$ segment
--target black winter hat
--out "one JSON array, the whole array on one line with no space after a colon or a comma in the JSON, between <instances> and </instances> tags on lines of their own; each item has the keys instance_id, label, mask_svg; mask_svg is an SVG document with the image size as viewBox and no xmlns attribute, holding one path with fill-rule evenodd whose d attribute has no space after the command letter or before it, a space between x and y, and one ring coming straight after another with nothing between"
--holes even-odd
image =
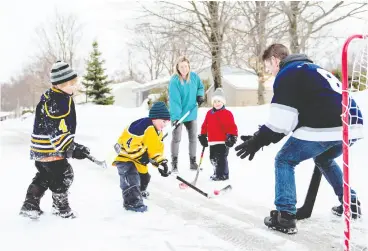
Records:
<instances>
[{"instance_id":1,"label":"black winter hat","mask_svg":"<svg viewBox=\"0 0 368 251\"><path fill-rule=\"evenodd\" d=\"M160 101L159 102L155 102L152 106L149 112L149 118L154 119L159 119L170 120L170 114L164 102Z\"/></svg>"}]
</instances>

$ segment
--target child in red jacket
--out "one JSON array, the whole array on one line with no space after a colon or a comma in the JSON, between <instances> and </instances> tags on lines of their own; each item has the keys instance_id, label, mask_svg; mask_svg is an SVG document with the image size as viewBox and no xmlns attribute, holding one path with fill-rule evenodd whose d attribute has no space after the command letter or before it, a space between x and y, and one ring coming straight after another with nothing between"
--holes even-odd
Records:
<instances>
[{"instance_id":1,"label":"child in red jacket","mask_svg":"<svg viewBox=\"0 0 368 251\"><path fill-rule=\"evenodd\" d=\"M238 134L237 126L235 123L233 115L230 111L225 108L226 101L223 90L222 88L217 88L214 93L212 99L213 108L208 111L207 113L201 129L201 134L197 137L204 148L210 145L210 160L214 168L214 173L211 177L212 181L229 180L229 173L227 157L229 152L229 148L233 146L236 143Z\"/></svg>"}]
</instances>

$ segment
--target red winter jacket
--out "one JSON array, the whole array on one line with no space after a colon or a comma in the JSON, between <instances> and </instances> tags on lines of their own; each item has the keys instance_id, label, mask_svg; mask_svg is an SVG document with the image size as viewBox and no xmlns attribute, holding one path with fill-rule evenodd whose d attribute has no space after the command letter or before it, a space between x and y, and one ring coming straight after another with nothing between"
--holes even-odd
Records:
<instances>
[{"instance_id":1,"label":"red winter jacket","mask_svg":"<svg viewBox=\"0 0 368 251\"><path fill-rule=\"evenodd\" d=\"M234 120L233 114L228 110L224 107L218 110L213 108L207 112L206 116L201 129L201 134L207 134L209 144L211 145L219 143L225 143L227 136L227 134L231 134L237 136L238 136L238 130Z\"/></svg>"}]
</instances>

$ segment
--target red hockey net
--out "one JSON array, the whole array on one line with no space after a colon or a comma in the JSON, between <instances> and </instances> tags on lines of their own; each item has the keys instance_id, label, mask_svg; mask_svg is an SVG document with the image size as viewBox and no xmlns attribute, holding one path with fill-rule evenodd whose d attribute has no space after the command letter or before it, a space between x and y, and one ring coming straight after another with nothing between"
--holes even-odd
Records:
<instances>
[{"instance_id":1,"label":"red hockey net","mask_svg":"<svg viewBox=\"0 0 368 251\"><path fill-rule=\"evenodd\" d=\"M350 152L349 152L352 141L353 128L357 126L358 121L362 119L362 115L358 111L358 106L363 107L359 101L355 104L351 101L352 97L356 101L356 97L358 98L361 93L368 88L367 74L368 66L368 37L364 35L353 35L346 40L343 48L342 57L342 110L343 132L343 188L344 194L343 198L344 220L344 251L367 250L368 237L364 232L363 236L360 228L361 218L354 219L353 210L360 209L361 198L354 199L355 195L351 189L351 184L355 185L357 183L351 181L352 175L351 171L356 171L356 166L352 167L356 162L349 160ZM356 191L357 194L366 192L366 188L365 191ZM360 165L368 165L365 163L360 163Z\"/></svg>"}]
</instances>

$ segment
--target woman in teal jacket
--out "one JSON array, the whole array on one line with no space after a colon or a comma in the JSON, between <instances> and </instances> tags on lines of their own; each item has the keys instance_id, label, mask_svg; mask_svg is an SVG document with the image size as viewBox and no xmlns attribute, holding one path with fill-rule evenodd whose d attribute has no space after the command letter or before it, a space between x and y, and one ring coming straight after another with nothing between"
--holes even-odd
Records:
<instances>
[{"instance_id":1,"label":"woman in teal jacket","mask_svg":"<svg viewBox=\"0 0 368 251\"><path fill-rule=\"evenodd\" d=\"M181 140L182 128L183 123L188 133L189 141L190 170L196 170L198 166L196 162L197 132L197 114L198 108L204 101L204 89L203 84L199 77L196 73L190 71L190 62L185 56L181 56L178 60L175 66L175 73L172 77L169 84L169 101L171 121L173 125L186 113L190 110L190 113L183 121L173 132L171 146L172 168L172 172L178 172L178 159L179 145Z\"/></svg>"}]
</instances>

